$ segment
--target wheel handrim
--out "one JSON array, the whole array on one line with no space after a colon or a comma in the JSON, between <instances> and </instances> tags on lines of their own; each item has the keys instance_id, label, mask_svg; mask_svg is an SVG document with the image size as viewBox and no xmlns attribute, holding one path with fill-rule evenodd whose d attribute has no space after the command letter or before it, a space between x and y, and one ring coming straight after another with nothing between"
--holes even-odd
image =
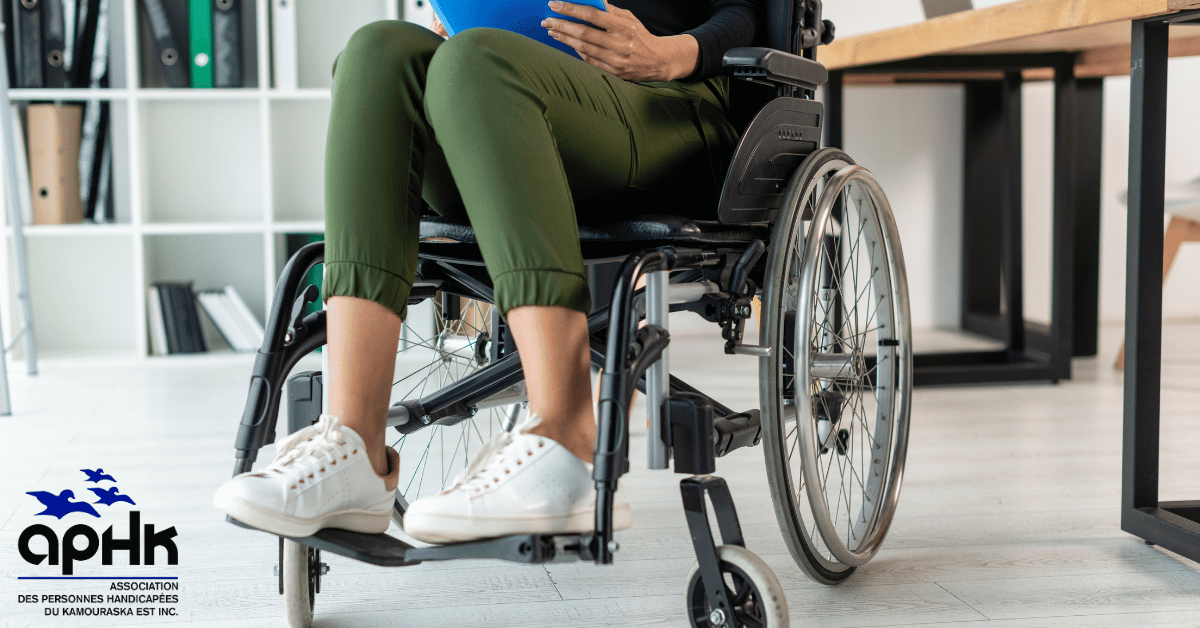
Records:
<instances>
[{"instance_id":1,"label":"wheel handrim","mask_svg":"<svg viewBox=\"0 0 1200 628\"><path fill-rule=\"evenodd\" d=\"M852 567L862 565L876 553L890 522L903 465L903 453L906 445L908 364L910 359L903 276L889 211L880 206L886 201L871 174L858 166L845 166L832 175L816 206L799 264L800 276L795 281L796 326L791 355L805 357L796 362L793 403L799 419L784 441L789 450L803 449L788 460L799 458L801 485L806 487L810 514L830 559ZM840 370L833 370L838 354L848 354ZM875 362L868 367L867 355L874 351ZM794 275L786 277L784 285L791 287Z\"/></svg>"},{"instance_id":2,"label":"wheel handrim","mask_svg":"<svg viewBox=\"0 0 1200 628\"><path fill-rule=\"evenodd\" d=\"M763 302L762 337L774 347L782 348L761 359L762 406L765 414L764 440L766 451L768 476L774 493L777 516L790 550L799 565L818 581L830 583L842 580L855 569L837 561L826 547L817 528L804 488L799 458L788 437L793 437L797 409L789 391L794 389L794 364L784 364L795 351L785 339L793 330L797 287L792 285L791 295L785 277L799 273L799 261L796 248L802 247L805 223L803 219L814 214L817 197L824 190L827 176L853 163L847 155L835 149L824 149L812 155L794 174L781 210L780 221L776 226L768 272L773 281L766 282ZM785 305L790 302L791 312L785 312Z\"/></svg>"}]
</instances>

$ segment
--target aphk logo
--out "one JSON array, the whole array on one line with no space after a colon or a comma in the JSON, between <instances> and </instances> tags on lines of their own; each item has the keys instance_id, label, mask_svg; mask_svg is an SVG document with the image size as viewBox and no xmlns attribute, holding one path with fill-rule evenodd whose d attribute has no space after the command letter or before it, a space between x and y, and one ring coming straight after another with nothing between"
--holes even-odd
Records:
<instances>
[{"instance_id":1,"label":"aphk logo","mask_svg":"<svg viewBox=\"0 0 1200 628\"><path fill-rule=\"evenodd\" d=\"M18 550L25 561L33 565L61 565L62 575L71 575L74 571L74 563L92 559L99 551L103 565L112 565L114 553L120 551L128 552L130 565L140 565L144 557L146 566L155 564L155 548L162 548L166 551L168 565L178 565L178 551L173 539L178 533L173 526L155 533L154 524L140 524L140 511L132 510L128 512L128 533L123 539L115 537L112 524L100 534L88 523L78 523L68 528L60 539L56 531L45 524L33 524L24 529L18 538ZM136 505L131 497L121 493L113 476L105 473L103 469L81 469L88 478L83 482L97 485L84 488L98 498L91 502L78 499L75 492L69 489L57 492L37 491L26 492L45 507L35 515L59 519L102 518L101 511L107 511L115 504L125 502ZM43 553L33 548L35 538L44 539L46 549ZM107 487L99 486L104 481L113 483Z\"/></svg>"}]
</instances>

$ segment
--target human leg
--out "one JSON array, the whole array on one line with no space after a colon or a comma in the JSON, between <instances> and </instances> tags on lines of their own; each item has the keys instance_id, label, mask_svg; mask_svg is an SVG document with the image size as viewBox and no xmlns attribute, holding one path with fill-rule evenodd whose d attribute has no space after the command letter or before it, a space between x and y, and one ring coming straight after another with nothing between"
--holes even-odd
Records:
<instances>
[{"instance_id":1,"label":"human leg","mask_svg":"<svg viewBox=\"0 0 1200 628\"><path fill-rule=\"evenodd\" d=\"M364 532L383 532L390 520L399 473L398 454L384 443L385 418L400 326L415 273L419 216L427 199L454 187L447 174L441 185L425 185L424 176L433 144L421 103L427 63L442 40L419 26L398 22L380 22L363 27L353 36L337 62L326 159L326 228L325 284L330 371L325 379L332 414L277 443L277 456L266 469L237 476L218 490L213 504L239 520L278 534L303 537L323 527L338 527Z\"/></svg>"},{"instance_id":2,"label":"human leg","mask_svg":"<svg viewBox=\"0 0 1200 628\"><path fill-rule=\"evenodd\" d=\"M590 353L586 318L581 312L558 306L522 306L508 311L507 319L521 356L531 412L547 418L530 432L554 440L583 461L590 463L593 457L596 430L590 383Z\"/></svg>"},{"instance_id":3,"label":"human leg","mask_svg":"<svg viewBox=\"0 0 1200 628\"><path fill-rule=\"evenodd\" d=\"M737 138L724 116L724 93L714 94L706 84L631 84L565 54L504 31L475 28L447 41L431 61L426 88L426 117L439 138L494 282L498 307L509 317L526 373L546 373L549 378L566 372L550 365L589 365L589 352L583 315L574 317L573 335L556 343L540 337L536 329L557 330L555 308L588 312L588 297L576 220L596 220L615 213L637 211L611 199L630 190L673 200L677 206L650 211L700 215L715 213L712 202L725 169L721 161ZM594 434L593 422L583 422L583 380L572 374L572 384L561 378L541 390L530 381L530 404L544 416L540 433L565 435L573 430L553 428L559 419ZM585 459L591 456L568 447ZM585 416L593 416L589 402Z\"/></svg>"},{"instance_id":4,"label":"human leg","mask_svg":"<svg viewBox=\"0 0 1200 628\"><path fill-rule=\"evenodd\" d=\"M427 68L432 55L443 40L425 29L405 22L381 21L358 30L336 61L326 160L326 245L324 293L327 300L329 371L326 382L330 413L365 439L374 471L386 474L385 420L401 322L407 311L407 296L415 275L420 214L428 196L440 203L453 204L445 188L454 189L426 122L422 104ZM428 165L440 171L427 182Z\"/></svg>"},{"instance_id":5,"label":"human leg","mask_svg":"<svg viewBox=\"0 0 1200 628\"><path fill-rule=\"evenodd\" d=\"M585 63L501 30L471 29L449 40L432 59L426 89L426 113L444 151L494 283L497 307L507 316L521 355L531 409L541 417L540 424L520 426L482 460L477 459L447 493L411 504L404 529L419 539L437 542L520 532L566 532L590 529L595 499L590 468L595 430L588 374L590 359L585 313L590 309L575 214L606 207L595 201L633 188L646 193L671 188L677 213L714 212L713 150L734 135L724 120L704 118L712 103L690 91L625 83ZM618 501L617 528L629 525L628 506ZM537 453L542 449L572 453L555 458Z\"/></svg>"}]
</instances>

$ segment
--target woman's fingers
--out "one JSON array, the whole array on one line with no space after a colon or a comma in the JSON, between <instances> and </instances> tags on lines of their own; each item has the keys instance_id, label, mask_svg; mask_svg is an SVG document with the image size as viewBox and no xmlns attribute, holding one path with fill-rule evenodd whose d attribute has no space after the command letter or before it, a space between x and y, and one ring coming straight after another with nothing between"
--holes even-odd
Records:
<instances>
[{"instance_id":1,"label":"woman's fingers","mask_svg":"<svg viewBox=\"0 0 1200 628\"><path fill-rule=\"evenodd\" d=\"M610 25L616 25L618 19L614 11L618 9L606 3L607 11L602 11L594 7L590 6L556 0L552 0L547 4L553 12L589 22L601 28L608 29Z\"/></svg>"},{"instance_id":2,"label":"woman's fingers","mask_svg":"<svg viewBox=\"0 0 1200 628\"><path fill-rule=\"evenodd\" d=\"M552 7L557 4L564 8L556 12L590 21L598 26L603 25L606 30L564 19L550 18L543 20L542 26L548 29L550 36L572 47L580 54L605 61L609 64L615 64L619 56L628 55L634 46L633 42L640 23L631 15L612 15L588 6L566 3L551 2Z\"/></svg>"},{"instance_id":3,"label":"woman's fingers","mask_svg":"<svg viewBox=\"0 0 1200 628\"><path fill-rule=\"evenodd\" d=\"M562 42L576 50L586 61L588 57L595 59L605 55L609 50L563 32L551 30L549 34L555 39Z\"/></svg>"}]
</instances>

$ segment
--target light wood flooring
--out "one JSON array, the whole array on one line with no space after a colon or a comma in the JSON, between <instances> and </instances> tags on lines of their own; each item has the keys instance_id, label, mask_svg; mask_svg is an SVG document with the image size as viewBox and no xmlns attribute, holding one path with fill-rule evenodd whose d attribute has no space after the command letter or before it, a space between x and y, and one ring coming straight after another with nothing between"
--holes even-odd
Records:
<instances>
[{"instance_id":1,"label":"light wood flooring","mask_svg":"<svg viewBox=\"0 0 1200 628\"><path fill-rule=\"evenodd\" d=\"M1121 330L1104 328L1101 358L1075 361L1075 378L1064 383L917 389L907 469L897 519L881 553L841 587L825 587L809 580L792 562L775 523L759 448L745 449L719 461L717 474L730 480L750 549L764 558L784 585L794 626L1085 627L1200 626L1200 565L1130 537L1119 529L1122 396L1120 376L1109 367ZM45 362L40 376L28 378L17 364L10 369L14 416L1 418L0 509L0 626L151 626L169 623L256 628L286 626L273 572L276 538L228 525L210 505L212 492L232 471L232 443L245 398L250 361L245 355L203 360L175 358L125 364ZM466 627L683 626L684 580L693 562L677 489L678 475L644 469L644 436L636 432L632 446L634 471L624 483L634 510L635 528L617 535L621 545L615 565L567 564L521 566L489 561L463 561L386 570L325 554L330 569L317 600L316 627ZM96 559L79 565L76 573L179 576L178 618L46 618L38 605L16 603L18 593L105 593L108 585L90 581L18 581L16 576L47 573L22 561L15 548L20 530L38 521L39 504L24 492L84 487L79 469L101 467L118 478L121 491L136 498L143 522L178 529L179 566L120 566L103 570ZM1200 499L1200 325L1166 327L1161 487L1163 499ZM722 355L716 329L700 332L680 330L672 347L672 372L735 407L757 407L755 359ZM107 515L101 525L127 526L123 517ZM62 533L73 521L69 517L50 526Z\"/></svg>"}]
</instances>

